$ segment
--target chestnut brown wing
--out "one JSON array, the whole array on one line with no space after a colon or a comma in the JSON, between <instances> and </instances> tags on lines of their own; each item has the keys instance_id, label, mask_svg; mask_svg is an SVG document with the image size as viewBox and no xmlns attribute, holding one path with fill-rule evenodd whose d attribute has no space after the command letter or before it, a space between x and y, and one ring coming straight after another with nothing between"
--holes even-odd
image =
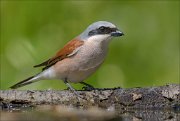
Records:
<instances>
[{"instance_id":1,"label":"chestnut brown wing","mask_svg":"<svg viewBox=\"0 0 180 121\"><path fill-rule=\"evenodd\" d=\"M62 49L57 52L55 56L47 60L40 64L33 66L35 67L39 67L44 66L43 70L44 70L50 67L59 61L60 61L68 57L72 56L76 53L78 48L83 45L84 41L78 40L79 39L74 39L72 40L65 45Z\"/></svg>"}]
</instances>

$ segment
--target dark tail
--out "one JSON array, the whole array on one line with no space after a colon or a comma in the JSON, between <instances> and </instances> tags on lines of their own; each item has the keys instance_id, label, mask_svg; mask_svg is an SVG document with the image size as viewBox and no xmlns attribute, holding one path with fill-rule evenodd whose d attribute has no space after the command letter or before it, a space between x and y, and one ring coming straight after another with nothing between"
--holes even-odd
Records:
<instances>
[{"instance_id":1,"label":"dark tail","mask_svg":"<svg viewBox=\"0 0 180 121\"><path fill-rule=\"evenodd\" d=\"M28 78L22 81L21 81L18 83L10 87L11 89L15 89L29 84L35 82L32 80L31 82L31 78L32 79L36 76L32 76Z\"/></svg>"}]
</instances>

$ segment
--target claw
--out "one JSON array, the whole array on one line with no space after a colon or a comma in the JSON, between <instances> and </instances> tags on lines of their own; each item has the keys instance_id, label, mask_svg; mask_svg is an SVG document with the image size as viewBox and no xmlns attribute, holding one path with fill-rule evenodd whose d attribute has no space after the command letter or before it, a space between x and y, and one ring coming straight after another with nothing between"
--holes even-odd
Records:
<instances>
[{"instance_id":1,"label":"claw","mask_svg":"<svg viewBox=\"0 0 180 121\"><path fill-rule=\"evenodd\" d=\"M94 87L90 86L85 86L81 88L86 91L91 91L95 89Z\"/></svg>"}]
</instances>

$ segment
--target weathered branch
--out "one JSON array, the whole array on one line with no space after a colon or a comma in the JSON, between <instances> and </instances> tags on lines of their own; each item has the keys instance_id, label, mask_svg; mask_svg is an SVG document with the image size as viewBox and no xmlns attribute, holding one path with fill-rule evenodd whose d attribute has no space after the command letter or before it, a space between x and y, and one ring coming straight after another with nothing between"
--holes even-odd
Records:
<instances>
[{"instance_id":1,"label":"weathered branch","mask_svg":"<svg viewBox=\"0 0 180 121\"><path fill-rule=\"evenodd\" d=\"M125 89L121 88L100 89L89 91L78 91L82 98L77 98L77 95L76 95L70 91L66 90L62 91L52 90L39 91L35 90L31 91L27 90L28 91L22 90L1 90L0 93L0 97L1 105L6 104L28 104L32 105L51 104L58 104L71 105L86 108L93 106L96 106L104 108L112 107L112 106L119 109L123 109L125 108L126 110L131 109L168 109L172 108L176 105L179 105L180 95L180 85L178 84L172 84L170 85L162 86L158 87L140 88Z\"/></svg>"}]
</instances>

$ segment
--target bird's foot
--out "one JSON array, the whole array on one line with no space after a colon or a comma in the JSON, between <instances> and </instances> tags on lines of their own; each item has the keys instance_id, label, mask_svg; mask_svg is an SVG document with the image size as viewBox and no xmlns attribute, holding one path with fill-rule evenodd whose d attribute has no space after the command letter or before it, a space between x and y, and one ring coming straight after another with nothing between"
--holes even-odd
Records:
<instances>
[{"instance_id":1,"label":"bird's foot","mask_svg":"<svg viewBox=\"0 0 180 121\"><path fill-rule=\"evenodd\" d=\"M84 85L86 86L82 87L83 90L88 91L94 90L95 88L91 85L84 82L79 82Z\"/></svg>"},{"instance_id":2,"label":"bird's foot","mask_svg":"<svg viewBox=\"0 0 180 121\"><path fill-rule=\"evenodd\" d=\"M92 86L85 86L81 88L86 91L91 91L96 89Z\"/></svg>"},{"instance_id":3,"label":"bird's foot","mask_svg":"<svg viewBox=\"0 0 180 121\"><path fill-rule=\"evenodd\" d=\"M68 87L65 89L63 90L72 90Z\"/></svg>"}]
</instances>

